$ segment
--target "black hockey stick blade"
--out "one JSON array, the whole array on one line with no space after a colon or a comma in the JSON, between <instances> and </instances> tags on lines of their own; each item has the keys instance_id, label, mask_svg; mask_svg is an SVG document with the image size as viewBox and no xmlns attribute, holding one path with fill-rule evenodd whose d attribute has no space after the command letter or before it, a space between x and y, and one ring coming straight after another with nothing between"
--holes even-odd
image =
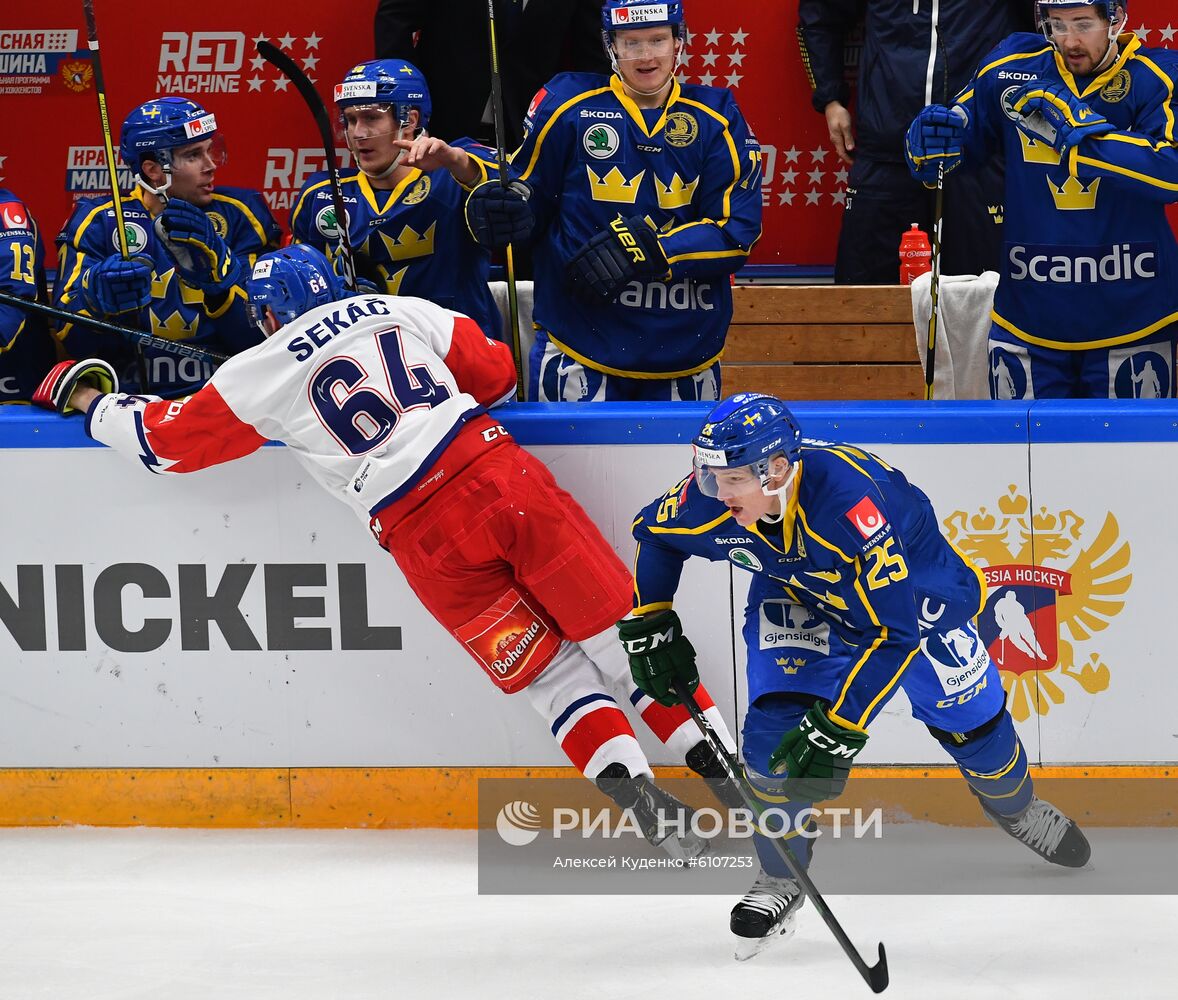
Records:
<instances>
[{"instance_id":1,"label":"black hockey stick blade","mask_svg":"<svg viewBox=\"0 0 1178 1000\"><path fill-rule=\"evenodd\" d=\"M78 314L0 292L0 303L54 319L63 324L78 324L118 335L142 347L150 347L163 352L218 364L228 361L228 355L189 345L181 341L173 341L153 335L141 330L122 326L98 319Z\"/></svg>"},{"instance_id":2,"label":"black hockey stick blade","mask_svg":"<svg viewBox=\"0 0 1178 1000\"><path fill-rule=\"evenodd\" d=\"M844 952L874 993L882 993L890 983L884 944L879 944L879 960L876 965L870 967L857 950L800 862L783 839L771 836L770 841L832 933ZM762 811L737 762L729 753L696 702L695 698L680 679L673 678L674 693L687 708L705 740L724 767L746 807L752 815L761 818Z\"/></svg>"},{"instance_id":3,"label":"black hockey stick blade","mask_svg":"<svg viewBox=\"0 0 1178 1000\"><path fill-rule=\"evenodd\" d=\"M336 220L337 240L337 254L341 262L345 284L350 291L357 291L354 260L348 232L348 218L342 194L332 128L326 107L311 81L290 56L268 41L262 40L256 43L257 50L262 57L272 64L292 82L310 110L320 134L325 154Z\"/></svg>"}]
</instances>

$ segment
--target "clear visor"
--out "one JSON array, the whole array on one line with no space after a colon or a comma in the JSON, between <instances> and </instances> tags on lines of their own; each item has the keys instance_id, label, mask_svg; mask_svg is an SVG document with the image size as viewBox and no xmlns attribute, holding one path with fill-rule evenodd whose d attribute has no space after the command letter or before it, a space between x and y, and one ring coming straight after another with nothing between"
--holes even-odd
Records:
<instances>
[{"instance_id":1,"label":"clear visor","mask_svg":"<svg viewBox=\"0 0 1178 1000\"><path fill-rule=\"evenodd\" d=\"M247 315L250 322L265 336L269 336L269 332L265 324L265 305L259 305L252 301L247 301L246 306Z\"/></svg>"},{"instance_id":2,"label":"clear visor","mask_svg":"<svg viewBox=\"0 0 1178 1000\"><path fill-rule=\"evenodd\" d=\"M372 139L386 136L398 139L410 123L400 120L393 104L384 102L379 103L352 105L340 110L336 123L335 138L350 148L353 141L357 139Z\"/></svg>"},{"instance_id":3,"label":"clear visor","mask_svg":"<svg viewBox=\"0 0 1178 1000\"><path fill-rule=\"evenodd\" d=\"M632 37L632 33L623 31L614 33L613 47L616 59L620 63L654 59L664 59L675 55L679 40L670 35L653 39Z\"/></svg>"},{"instance_id":4,"label":"clear visor","mask_svg":"<svg viewBox=\"0 0 1178 1000\"><path fill-rule=\"evenodd\" d=\"M726 497L734 497L763 491L763 479L752 465L730 467L708 464L710 458L697 449L694 456L694 472L697 486L704 495L717 499L722 493Z\"/></svg>"},{"instance_id":5,"label":"clear visor","mask_svg":"<svg viewBox=\"0 0 1178 1000\"><path fill-rule=\"evenodd\" d=\"M219 132L209 138L185 145L158 151L157 160L165 170L180 168L204 169L210 166L215 169L226 165L228 158L225 140Z\"/></svg>"},{"instance_id":6,"label":"clear visor","mask_svg":"<svg viewBox=\"0 0 1178 1000\"><path fill-rule=\"evenodd\" d=\"M1072 37L1084 38L1105 35L1108 31L1110 26L1108 22L1098 17L1086 17L1073 20L1068 20L1058 17L1048 17L1042 22L1044 35L1050 40Z\"/></svg>"}]
</instances>

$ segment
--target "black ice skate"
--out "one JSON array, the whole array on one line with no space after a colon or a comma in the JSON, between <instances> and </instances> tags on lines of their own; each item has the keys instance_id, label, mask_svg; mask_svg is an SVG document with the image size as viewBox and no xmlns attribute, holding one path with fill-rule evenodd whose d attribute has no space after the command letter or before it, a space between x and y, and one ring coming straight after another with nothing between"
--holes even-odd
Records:
<instances>
[{"instance_id":1,"label":"black ice skate","mask_svg":"<svg viewBox=\"0 0 1178 1000\"><path fill-rule=\"evenodd\" d=\"M982 799L983 810L991 821L1051 863L1067 867L1080 868L1088 862L1091 852L1090 846L1078 825L1050 803L1035 796L1025 810L1016 816L1004 816L993 812Z\"/></svg>"},{"instance_id":2,"label":"black ice skate","mask_svg":"<svg viewBox=\"0 0 1178 1000\"><path fill-rule=\"evenodd\" d=\"M710 843L689 830L692 810L644 776L632 777L623 763L616 762L607 766L596 778L597 787L623 809L630 809L648 842L664 851L672 858L683 861L697 857L708 849ZM683 836L675 836L680 828L685 831Z\"/></svg>"},{"instance_id":3,"label":"black ice skate","mask_svg":"<svg viewBox=\"0 0 1178 1000\"><path fill-rule=\"evenodd\" d=\"M702 778L718 801L728 810L747 809L739 791L730 778L727 770L707 741L701 740L686 755L685 760L688 767Z\"/></svg>"},{"instance_id":4,"label":"black ice skate","mask_svg":"<svg viewBox=\"0 0 1178 1000\"><path fill-rule=\"evenodd\" d=\"M732 932L738 939L734 956L737 961L747 961L775 942L787 940L796 930L796 914L805 899L798 882L790 877L776 877L768 874L762 869L752 887L731 911L730 926Z\"/></svg>"}]
</instances>

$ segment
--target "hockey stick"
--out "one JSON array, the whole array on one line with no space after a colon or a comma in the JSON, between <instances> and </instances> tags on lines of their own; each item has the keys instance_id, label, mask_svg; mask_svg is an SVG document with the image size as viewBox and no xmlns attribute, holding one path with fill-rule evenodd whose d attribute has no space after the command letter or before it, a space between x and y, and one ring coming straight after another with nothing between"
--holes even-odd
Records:
<instances>
[{"instance_id":1,"label":"hockey stick","mask_svg":"<svg viewBox=\"0 0 1178 1000\"><path fill-rule=\"evenodd\" d=\"M504 114L502 95L502 84L498 60L495 26L494 0L487 0L491 70L491 99L493 124L495 135L497 157L501 186L506 189L510 182L505 144ZM512 248L510 244L505 248L509 319L511 334L511 344L517 377L516 399L522 401L524 397L522 362L519 325L519 309Z\"/></svg>"},{"instance_id":2,"label":"hockey stick","mask_svg":"<svg viewBox=\"0 0 1178 1000\"><path fill-rule=\"evenodd\" d=\"M938 164L934 217L932 248L932 269L930 281L930 293L931 309L927 332L925 369L924 374L926 400L932 400L934 395L933 383L935 372L936 343L938 326L939 296L944 189L944 163L943 158Z\"/></svg>"},{"instance_id":3,"label":"hockey stick","mask_svg":"<svg viewBox=\"0 0 1178 1000\"><path fill-rule=\"evenodd\" d=\"M771 842L856 969L875 994L883 992L890 983L885 950L882 942L878 944L879 960L875 966L869 966L856 949L803 867L784 840L778 837L770 837ZM729 778L737 789L746 808L758 819L762 814L762 808L746 781L735 759L729 753L683 682L676 677L673 681L674 692L687 708L704 738L724 768Z\"/></svg>"},{"instance_id":4,"label":"hockey stick","mask_svg":"<svg viewBox=\"0 0 1178 1000\"><path fill-rule=\"evenodd\" d=\"M188 345L180 341L173 341L150 334L138 329L122 326L98 319L78 314L0 292L0 304L11 306L66 323L76 323L121 336L141 347L150 347L163 352L185 357L190 357L218 364L228 361L228 356L221 353Z\"/></svg>"},{"instance_id":5,"label":"hockey stick","mask_svg":"<svg viewBox=\"0 0 1178 1000\"><path fill-rule=\"evenodd\" d=\"M257 42L256 48L260 55L272 64L292 82L304 100L314 119L323 143L336 222L337 238L337 257L342 261L343 279L349 291L358 291L355 274L355 266L349 233L349 222L340 182L338 164L335 152L334 136L326 107L312 83L291 57L268 41L262 40Z\"/></svg>"},{"instance_id":6,"label":"hockey stick","mask_svg":"<svg viewBox=\"0 0 1178 1000\"><path fill-rule=\"evenodd\" d=\"M123 260L130 260L130 250L127 238L127 229L114 154L112 135L107 105L94 6L93 0L83 0L84 13L87 27L88 45L90 51L108 172L111 184L112 200L118 237L117 242ZM146 361L140 345L136 345L136 358L141 384L146 392L151 390Z\"/></svg>"}]
</instances>

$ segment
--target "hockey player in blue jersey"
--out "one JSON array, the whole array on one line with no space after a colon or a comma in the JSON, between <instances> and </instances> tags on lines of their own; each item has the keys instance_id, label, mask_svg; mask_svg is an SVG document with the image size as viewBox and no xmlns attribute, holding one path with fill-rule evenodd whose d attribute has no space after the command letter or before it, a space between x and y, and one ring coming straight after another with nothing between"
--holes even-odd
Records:
<instances>
[{"instance_id":1,"label":"hockey player in blue jersey","mask_svg":"<svg viewBox=\"0 0 1178 1000\"><path fill-rule=\"evenodd\" d=\"M54 343L42 318L15 306L0 303L0 404L29 401L45 374L56 360ZM22 299L45 302L44 248L37 224L22 201L8 189L0 188L0 291Z\"/></svg>"},{"instance_id":2,"label":"hockey player in blue jersey","mask_svg":"<svg viewBox=\"0 0 1178 1000\"><path fill-rule=\"evenodd\" d=\"M215 116L193 101L179 97L160 97L135 108L122 124L119 149L124 163L132 170L136 187L121 201L130 260L121 258L113 198L103 197L80 200L58 239L57 303L62 309L148 330L157 336L231 354L256 344L261 336L247 317L244 283L256 255L277 245L281 232L257 190L215 186L215 173L225 154ZM209 364L144 347L143 360L149 386L141 385L141 370L128 345L82 324L66 324L57 334L73 357L99 356L115 365L125 389L151 391L168 398L199 389L213 372Z\"/></svg>"},{"instance_id":3,"label":"hockey player in blue jersey","mask_svg":"<svg viewBox=\"0 0 1178 1000\"><path fill-rule=\"evenodd\" d=\"M1175 133L1177 57L1170 51L1146 48L1135 34L1125 31L1128 0L1037 0L1036 9L1043 34L1012 34L987 57L951 109L934 104L922 110L908 132L909 167L918 179L933 183L940 163L946 172L983 163L991 151L1002 149L1006 154L1005 247L989 337L992 398L1130 398L1148 393L1175 394L1175 342L1178 337L1178 244L1166 219L1165 205L1178 200L1178 147ZM1141 378L1149 366L1155 377Z\"/></svg>"},{"instance_id":4,"label":"hockey player in blue jersey","mask_svg":"<svg viewBox=\"0 0 1178 1000\"><path fill-rule=\"evenodd\" d=\"M348 214L349 238L362 272L385 293L417 296L472 317L488 337L502 341L502 321L488 286L490 254L473 240L464 222L463 207L470 189L485 181L493 152L469 139L451 144L427 135L431 106L427 82L417 69L403 60L377 60L356 65L333 91L346 143L357 165L340 171L342 192ZM290 218L294 241L310 243L330 255L337 239L335 210L326 171L311 175L300 192Z\"/></svg>"},{"instance_id":5,"label":"hockey player in blue jersey","mask_svg":"<svg viewBox=\"0 0 1178 1000\"><path fill-rule=\"evenodd\" d=\"M685 561L692 555L731 563L753 573L743 633L748 653L748 709L743 726L744 771L757 794L797 815L812 803L839 796L874 719L897 689L905 690L913 710L957 764L988 818L1052 863L1073 867L1086 864L1090 847L1076 824L1034 793L1026 755L1007 710L1000 676L973 621L985 602L985 583L980 571L945 540L928 497L880 458L849 445L803 440L796 421L780 399L744 392L717 405L694 440L694 473L641 511L635 522L635 616L618 624L637 685L662 704L674 704L673 678L692 686L698 679L695 656L672 604ZM750 892L732 910L731 929L740 939L737 958L751 957L772 939L790 933L803 896L768 840L756 838L762 870ZM811 840L788 833L794 852L808 865Z\"/></svg>"},{"instance_id":6,"label":"hockey player in blue jersey","mask_svg":"<svg viewBox=\"0 0 1178 1000\"><path fill-rule=\"evenodd\" d=\"M532 353L530 398L542 400L719 399L719 358L732 314L730 276L745 262L761 231L761 150L728 89L681 84L674 77L686 40L683 4L605 1L602 12L604 42L615 73L609 77L586 74L559 74L535 95L524 124L525 139L511 160L525 199L535 218L535 320L538 335ZM475 190L467 209L474 233L488 245L496 247L515 235L502 188L487 184Z\"/></svg>"}]
</instances>

